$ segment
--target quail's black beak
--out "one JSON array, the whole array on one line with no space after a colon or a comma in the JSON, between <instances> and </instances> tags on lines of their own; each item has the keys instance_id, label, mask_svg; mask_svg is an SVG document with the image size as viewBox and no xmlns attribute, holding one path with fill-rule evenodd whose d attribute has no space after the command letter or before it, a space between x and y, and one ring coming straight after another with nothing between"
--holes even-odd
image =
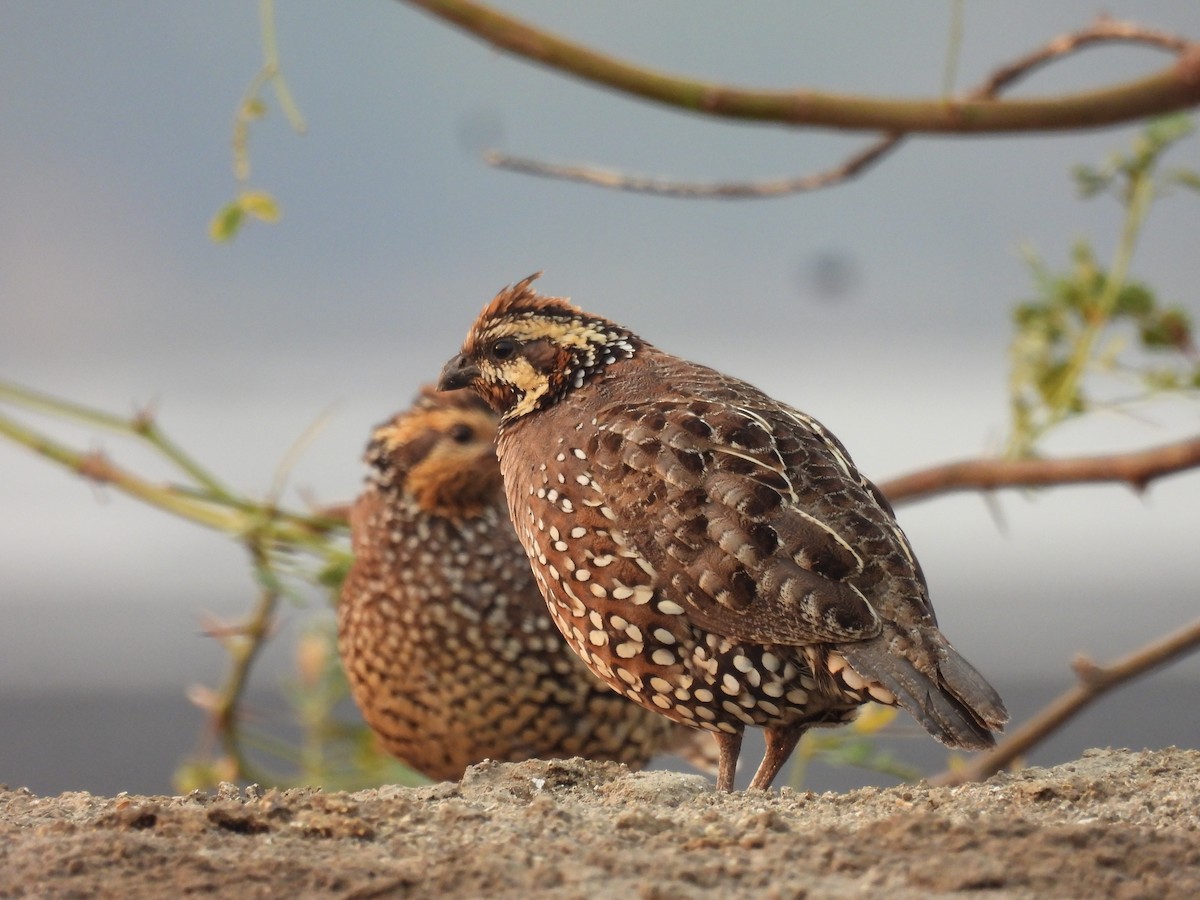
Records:
<instances>
[{"instance_id":1,"label":"quail's black beak","mask_svg":"<svg viewBox=\"0 0 1200 900\"><path fill-rule=\"evenodd\" d=\"M441 373L438 384L438 389L443 391L469 387L479 374L477 366L464 354L460 353L446 363Z\"/></svg>"}]
</instances>

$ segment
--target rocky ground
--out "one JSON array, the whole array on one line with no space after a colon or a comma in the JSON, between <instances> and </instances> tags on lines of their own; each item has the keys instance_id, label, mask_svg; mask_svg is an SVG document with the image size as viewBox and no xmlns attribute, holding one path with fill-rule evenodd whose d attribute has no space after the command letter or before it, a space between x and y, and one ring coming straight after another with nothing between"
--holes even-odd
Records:
<instances>
[{"instance_id":1,"label":"rocky ground","mask_svg":"<svg viewBox=\"0 0 1200 900\"><path fill-rule=\"evenodd\" d=\"M661 772L630 774L619 766L578 761L481 764L457 784L338 793L227 789L181 797L96 796L77 792L46 799L22 790L0 789L0 897L406 897L796 897L929 896L1187 898L1200 897L1200 751L1152 751L1092 751L1074 763L995 777L986 783L949 789L920 785L819 795L792 791L719 795L700 777Z\"/></svg>"}]
</instances>

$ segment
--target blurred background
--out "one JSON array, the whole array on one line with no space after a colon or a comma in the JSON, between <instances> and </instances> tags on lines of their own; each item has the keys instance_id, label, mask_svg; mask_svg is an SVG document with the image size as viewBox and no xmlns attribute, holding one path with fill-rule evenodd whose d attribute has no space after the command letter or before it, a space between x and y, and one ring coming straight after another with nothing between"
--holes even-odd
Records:
<instances>
[{"instance_id":1,"label":"blurred background","mask_svg":"<svg viewBox=\"0 0 1200 900\"><path fill-rule=\"evenodd\" d=\"M876 481L940 461L998 451L1007 432L1007 352L1012 304L1034 290L1018 248L1028 243L1054 268L1066 268L1072 241L1085 235L1107 259L1122 221L1115 201L1078 199L1068 169L1129 146L1137 127L1055 136L917 139L857 180L816 194L761 201L683 201L616 193L491 170L479 160L483 148L704 182L791 176L837 164L869 137L716 122L627 100L507 57L401 3L276 4L280 61L309 131L296 137L275 105L251 133L252 186L272 192L284 210L278 225L251 224L228 246L208 240L208 221L236 192L229 147L234 110L263 58L256 3L4 2L0 19L0 377L124 415L151 404L169 435L232 485L265 496L288 449L319 418L328 421L289 474L288 503L347 501L361 483L360 454L371 427L404 405L456 350L477 310L502 286L542 268L540 288L624 323L665 349L733 372L824 421ZM225 655L200 633L202 617L243 614L256 593L239 544L79 479L0 439L0 782L40 791L167 791L172 767L193 748L202 718L184 699L186 686L220 679ZM899 516L923 562L944 631L1005 695L1018 721L1072 680L1067 661L1079 650L1105 661L1195 617L1200 473L1159 481L1144 497L1118 487L1056 489L1036 495L959 496L903 507ZM689 0L594 5L506 0L503 9L624 58L721 82L933 97L944 84L951 3L739 4ZM1091 746L1200 746L1195 657L1105 700L1033 757L1049 764ZM1099 3L965 3L958 89L1099 14ZM1181 195L1154 206L1133 272L1199 315L1196 198ZM1055 431L1042 449L1057 455L1136 449L1197 432L1200 408L1178 401L1134 419L1103 413ZM1099 48L1053 66L1022 84L1019 94L1079 90L1159 70L1168 58L1149 49ZM269 694L285 676L301 624L331 614L318 600L287 608L253 684ZM1104 12L1200 38L1200 5L1175 2L1107 2ZM110 435L60 426L13 408L13 416L153 475L152 460ZM1175 151L1179 165L1197 165L1195 138ZM911 743L942 753L913 727Z\"/></svg>"}]
</instances>

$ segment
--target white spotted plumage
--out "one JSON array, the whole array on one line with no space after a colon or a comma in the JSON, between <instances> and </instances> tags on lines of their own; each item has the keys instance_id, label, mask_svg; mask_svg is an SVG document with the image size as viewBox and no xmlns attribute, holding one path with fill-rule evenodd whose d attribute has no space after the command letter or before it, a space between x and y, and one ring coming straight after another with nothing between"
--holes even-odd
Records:
<instances>
[{"instance_id":1,"label":"white spotted plumage","mask_svg":"<svg viewBox=\"0 0 1200 900\"><path fill-rule=\"evenodd\" d=\"M580 755L642 765L657 753L677 750L703 766L705 754L695 746L692 734L614 696L566 646L545 610L503 500L494 448L495 416L467 391L444 394L425 391L413 407L378 428L367 450L368 481L351 514L355 557L338 606L339 648L354 698L384 747L414 768L433 778L458 778L466 766L488 758L501 760Z\"/></svg>"},{"instance_id":2,"label":"white spotted plumage","mask_svg":"<svg viewBox=\"0 0 1200 900\"><path fill-rule=\"evenodd\" d=\"M868 699L902 704L937 738L955 747L986 747L1008 716L999 697L938 631L922 572L884 497L854 466L845 448L816 420L729 376L665 353L615 323L534 291L528 279L500 293L482 312L459 353L443 370L443 385L474 388L502 416L497 447L513 517L552 615L574 650L614 689L663 715L717 733L723 764L718 786L729 789L744 727L764 727L768 750L751 786L767 787L807 727L845 722ZM599 612L608 640L592 641L579 623ZM612 628L613 615L640 628L640 642ZM581 583L604 588L576 594Z\"/></svg>"}]
</instances>

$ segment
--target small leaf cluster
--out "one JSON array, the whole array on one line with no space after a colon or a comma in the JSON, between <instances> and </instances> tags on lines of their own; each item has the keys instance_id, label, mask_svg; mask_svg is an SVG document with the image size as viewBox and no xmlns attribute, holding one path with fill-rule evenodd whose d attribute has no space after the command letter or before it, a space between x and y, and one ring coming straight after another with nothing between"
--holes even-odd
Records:
<instances>
[{"instance_id":1,"label":"small leaf cluster","mask_svg":"<svg viewBox=\"0 0 1200 900\"><path fill-rule=\"evenodd\" d=\"M1162 303L1152 288L1142 281L1125 281L1115 291L1111 310L1100 303L1108 292L1110 274L1098 263L1091 245L1081 240L1073 248L1071 269L1061 273L1051 272L1038 258L1029 259L1038 295L1017 305L1012 314L1016 332L1011 349L1014 365L1013 421L1018 432L1037 431L1040 421L1082 414L1093 407L1083 380L1071 378L1074 354L1090 328L1102 326L1108 340L1095 349L1092 365L1106 371L1120 371L1123 354L1132 345L1144 352L1144 360L1130 370L1148 392L1200 389L1200 362L1197 358L1191 317L1181 306Z\"/></svg>"},{"instance_id":2,"label":"small leaf cluster","mask_svg":"<svg viewBox=\"0 0 1200 900\"><path fill-rule=\"evenodd\" d=\"M1162 155L1175 144L1192 135L1196 125L1187 113L1179 113L1153 120L1135 139L1132 147L1128 153L1112 152L1098 167L1079 164L1071 168L1078 192L1084 200L1105 194L1113 195L1127 202L1130 189L1139 179L1155 170ZM1192 169L1176 168L1159 174L1157 189L1160 194L1165 194L1175 185L1200 193L1200 173Z\"/></svg>"},{"instance_id":3,"label":"small leaf cluster","mask_svg":"<svg viewBox=\"0 0 1200 900\"><path fill-rule=\"evenodd\" d=\"M265 191L249 187L251 171L249 141L252 125L266 117L268 106L261 93L267 86L271 86L280 109L295 133L304 134L306 130L305 122L289 90L280 68L275 36L274 0L260 0L260 12L264 58L263 65L251 81L236 110L232 131L233 172L239 186L238 196L219 210L209 223L209 236L214 242L227 243L235 237L245 223L253 219L273 224L281 218L280 208L274 197Z\"/></svg>"},{"instance_id":4,"label":"small leaf cluster","mask_svg":"<svg viewBox=\"0 0 1200 900\"><path fill-rule=\"evenodd\" d=\"M232 240L249 217L272 224L280 220L281 213L278 205L272 195L260 190L245 190L240 192L236 199L223 206L210 222L209 231L210 238L215 242L222 243Z\"/></svg>"},{"instance_id":5,"label":"small leaf cluster","mask_svg":"<svg viewBox=\"0 0 1200 900\"><path fill-rule=\"evenodd\" d=\"M1031 252L1026 253L1035 288L1034 295L1013 308L1014 335L1010 347L1010 399L1012 430L1008 451L1010 456L1030 455L1037 440L1053 426L1103 405L1126 404L1143 401L1166 392L1200 391L1200 360L1197 356L1191 317L1181 305L1164 302L1150 285L1128 275L1135 244L1152 200L1165 195L1171 185L1200 186L1200 175L1184 169L1161 174L1157 167L1164 151L1193 133L1192 122L1185 117L1173 116L1150 124L1127 154L1114 154L1098 167L1077 166L1073 173L1084 199L1110 193L1124 206L1124 229L1111 263L1103 264L1087 240L1076 241L1066 270L1054 271ZM1100 402L1095 380L1098 375L1119 376L1126 387L1119 399Z\"/></svg>"}]
</instances>

